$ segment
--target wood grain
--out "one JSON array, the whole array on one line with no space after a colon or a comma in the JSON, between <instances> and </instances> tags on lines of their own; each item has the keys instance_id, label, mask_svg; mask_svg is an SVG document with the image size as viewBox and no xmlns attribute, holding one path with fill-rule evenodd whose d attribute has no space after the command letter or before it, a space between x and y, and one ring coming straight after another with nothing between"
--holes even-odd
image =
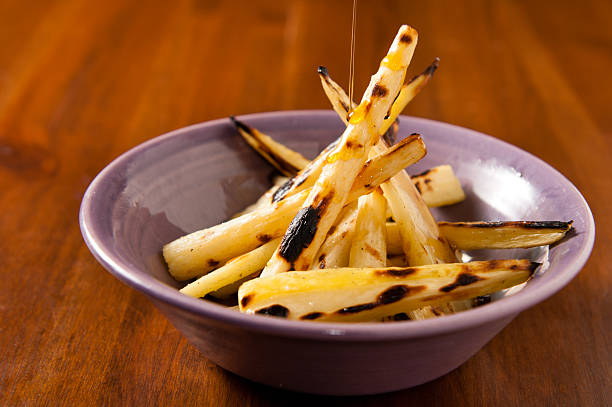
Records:
<instances>
[{"instance_id":1,"label":"wood grain","mask_svg":"<svg viewBox=\"0 0 612 407\"><path fill-rule=\"evenodd\" d=\"M332 402L338 405L504 405L604 406L612 404L611 310L612 180L609 167L612 156L612 116L610 112L612 57L612 3L602 0L571 2L488 1L482 0L421 2L360 0L358 5L356 93L363 89L400 23L417 26L421 38L411 70L416 74L439 55L442 64L432 83L408 108L406 113L449 122L491 134L537 155L563 172L584 194L595 215L598 231L595 249L582 273L557 295L522 314L472 359L451 374L417 388L379 396L330 399L281 391L254 384L226 372L200 356L144 297L104 272L83 244L76 219L82 194L96 173L121 152L161 133L196 122L252 112L291 109L329 108L314 69L325 64L340 83L348 83L351 1L314 0L230 2L195 0L162 1L2 0L0 8L0 191L0 405L293 405Z\"/></svg>"}]
</instances>

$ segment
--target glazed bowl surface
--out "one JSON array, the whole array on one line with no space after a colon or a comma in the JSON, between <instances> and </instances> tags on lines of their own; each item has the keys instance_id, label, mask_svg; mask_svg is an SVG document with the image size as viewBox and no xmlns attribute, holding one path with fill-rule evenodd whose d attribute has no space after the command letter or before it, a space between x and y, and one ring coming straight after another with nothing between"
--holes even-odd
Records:
<instances>
[{"instance_id":1,"label":"glazed bowl surface","mask_svg":"<svg viewBox=\"0 0 612 407\"><path fill-rule=\"evenodd\" d=\"M422 135L428 150L427 157L408 169L411 175L440 164L451 164L467 195L463 203L432 210L437 220L460 221L485 220L573 220L574 231L560 243L546 249L484 251L469 253L475 259L512 258L526 257L543 261L545 266L519 291L488 304L465 312L430 320L387 323L326 323L289 321L272 317L245 315L217 304L183 295L177 290L182 286L169 275L160 252L163 245L183 235L221 222L251 203L270 187L273 170L242 141L229 119L221 119L187 127L150 140L121 155L100 172L86 191L80 208L80 225L85 242L96 259L111 273L128 285L145 294L203 355L224 368L246 378L272 386L310 393L344 395L373 394L408 388L437 378L453 370L475 354L518 314L549 297L566 285L582 268L592 249L595 231L592 215L582 195L563 175L538 158L514 146L476 131L426 119L401 116L399 138L416 132ZM241 120L265 132L311 159L342 132L344 126L333 111L287 111L240 116Z\"/></svg>"}]
</instances>

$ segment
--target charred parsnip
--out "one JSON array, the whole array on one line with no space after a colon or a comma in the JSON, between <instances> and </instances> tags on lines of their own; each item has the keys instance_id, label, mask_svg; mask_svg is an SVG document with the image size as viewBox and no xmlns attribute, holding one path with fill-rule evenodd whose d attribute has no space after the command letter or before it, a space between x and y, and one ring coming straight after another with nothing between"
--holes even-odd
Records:
<instances>
[{"instance_id":1,"label":"charred parsnip","mask_svg":"<svg viewBox=\"0 0 612 407\"><path fill-rule=\"evenodd\" d=\"M377 142L382 123L386 114L399 90L404 79L406 68L410 62L417 40L416 30L402 25L386 57L381 63L379 70L373 77L360 103L352 113L347 127L342 136L338 146L330 153L319 177L308 198L291 223L278 248L261 275L271 275L292 270L306 270L310 268L317 252L347 199L347 195L360 169L367 159L371 146Z\"/></svg>"},{"instance_id":2,"label":"charred parsnip","mask_svg":"<svg viewBox=\"0 0 612 407\"><path fill-rule=\"evenodd\" d=\"M233 216L233 218L247 213L290 195L312 186L320 174L321 170L327 159L327 154L337 145L337 140L332 143L330 147L326 148L314 161L303 161L291 158L299 154L266 135L258 140L266 146L265 151L275 151L286 161L296 166L298 172L289 178L277 177L283 182L277 182L253 204ZM426 171L423 176L412 177L427 206L438 206L460 202L465 197L458 180L449 166L439 166ZM398 128L396 120L393 125L383 136L387 136L386 140L394 139ZM234 121L259 133L264 134L234 118ZM303 163L304 167L297 167ZM261 150L254 149L259 153ZM282 153L287 150L287 154Z\"/></svg>"},{"instance_id":3,"label":"charred parsnip","mask_svg":"<svg viewBox=\"0 0 612 407\"><path fill-rule=\"evenodd\" d=\"M296 271L258 278L245 283L239 289L239 303L241 312L282 317L296 320L353 322L378 320L386 316L419 308L425 305L433 306L459 300L464 300L504 289L525 282L539 265L526 260L494 260L481 262L430 265L417 267L361 269L347 268L300 272Z\"/></svg>"},{"instance_id":4,"label":"charred parsnip","mask_svg":"<svg viewBox=\"0 0 612 407\"><path fill-rule=\"evenodd\" d=\"M504 222L437 222L440 232L454 248L461 250L494 249L527 248L552 244L562 239L571 228L572 222L544 221L508 221ZM389 221L386 225L387 233L387 250L390 255L397 255L403 253L398 225Z\"/></svg>"},{"instance_id":5,"label":"charred parsnip","mask_svg":"<svg viewBox=\"0 0 612 407\"><path fill-rule=\"evenodd\" d=\"M297 152L284 146L284 145L275 141L267 135L251 127L231 116L230 120L234 123L239 133L248 144L281 173L289 177L294 176L300 170L307 166L310 161Z\"/></svg>"},{"instance_id":6,"label":"charred parsnip","mask_svg":"<svg viewBox=\"0 0 612 407\"><path fill-rule=\"evenodd\" d=\"M401 113L406 107L409 102L416 96L429 81L438 67L440 58L436 58L432 64L423 72L402 85L401 89L381 127L380 133L383 134L394 124ZM349 97L340 85L332 79L326 67L320 66L318 70L319 75L323 89L333 108L344 122L348 125L349 102Z\"/></svg>"},{"instance_id":7,"label":"charred parsnip","mask_svg":"<svg viewBox=\"0 0 612 407\"><path fill-rule=\"evenodd\" d=\"M408 104L427 84L433 76L439 65L439 58L436 58L432 64L426 68L424 72L414 77L403 85L401 90L393 104L389 113L389 118L394 120L398 117ZM384 123L382 131L386 131L392 123L389 119Z\"/></svg>"},{"instance_id":8,"label":"charred parsnip","mask_svg":"<svg viewBox=\"0 0 612 407\"><path fill-rule=\"evenodd\" d=\"M516 221L512 222L438 222L439 230L451 244L459 250L490 249L526 248L553 244L562 239L571 228L572 222L544 221Z\"/></svg>"},{"instance_id":9,"label":"charred parsnip","mask_svg":"<svg viewBox=\"0 0 612 407\"><path fill-rule=\"evenodd\" d=\"M369 194L361 197L358 199L358 212L350 250L350 257L348 266L354 268L385 267L387 254L386 245L386 201L380 189L378 189Z\"/></svg>"},{"instance_id":10,"label":"charred parsnip","mask_svg":"<svg viewBox=\"0 0 612 407\"><path fill-rule=\"evenodd\" d=\"M203 276L181 289L180 292L187 295L198 298L235 282L249 276L263 268L280 242L280 237L269 242L250 252L229 261L223 266Z\"/></svg>"},{"instance_id":11,"label":"charred parsnip","mask_svg":"<svg viewBox=\"0 0 612 407\"><path fill-rule=\"evenodd\" d=\"M459 181L455 175L450 165L441 165L430 169L420 174L411 177L412 181L428 207L437 207L455 204L465 200L465 195Z\"/></svg>"},{"instance_id":12,"label":"charred parsnip","mask_svg":"<svg viewBox=\"0 0 612 407\"><path fill-rule=\"evenodd\" d=\"M400 172L388 182L381 185L383 191L389 205L401 237L402 247L410 265L421 265L441 263L452 263L458 261L454 251L440 234L434 219L405 172Z\"/></svg>"},{"instance_id":13,"label":"charred parsnip","mask_svg":"<svg viewBox=\"0 0 612 407\"><path fill-rule=\"evenodd\" d=\"M312 265L311 269L337 268L348 266L351 247L351 242L353 238L357 216L357 203L353 202L344 208L339 217L338 221L330 230L325 240L316 256L316 262Z\"/></svg>"},{"instance_id":14,"label":"charred parsnip","mask_svg":"<svg viewBox=\"0 0 612 407\"><path fill-rule=\"evenodd\" d=\"M398 225L402 239L403 249L410 265L422 265L458 261L453 251L448 244L440 235L435 222L421 196L405 171L401 171L388 182L381 186L394 218ZM394 106L389 116L389 120L397 117L409 102L425 85L433 75L437 67L438 61L437 59L426 71L414 78L401 89L404 94L395 101ZM325 69L324 75L320 72L321 82L326 94L331 96L330 100L340 117L344 117L341 107L349 104L348 97L341 87L330 78ZM384 152L388 148L382 141L373 146L376 153ZM464 199L463 191L461 190L462 199Z\"/></svg>"},{"instance_id":15,"label":"charred parsnip","mask_svg":"<svg viewBox=\"0 0 612 407\"><path fill-rule=\"evenodd\" d=\"M228 260L250 251L272 239L282 236L294 216L304 202L311 189L307 189L265 207L218 225L186 235L164 246L163 255L171 274L176 280L181 281L201 276L222 265ZM412 164L422 158L426 151L421 138L416 136L404 144L370 160L362 167L348 195L346 202L351 202L360 196L370 192L405 167Z\"/></svg>"}]
</instances>

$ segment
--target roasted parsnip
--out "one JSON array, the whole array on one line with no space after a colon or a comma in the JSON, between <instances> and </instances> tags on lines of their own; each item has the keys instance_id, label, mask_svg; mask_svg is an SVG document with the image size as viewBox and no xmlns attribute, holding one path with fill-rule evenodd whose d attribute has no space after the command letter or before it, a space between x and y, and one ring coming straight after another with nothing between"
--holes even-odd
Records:
<instances>
[{"instance_id":1,"label":"roasted parsnip","mask_svg":"<svg viewBox=\"0 0 612 407\"><path fill-rule=\"evenodd\" d=\"M336 223L330 230L324 242L321 246L316 256L316 261L311 267L311 269L337 268L348 266L352 241L354 233L357 216L357 202L352 202L343 209Z\"/></svg>"},{"instance_id":2,"label":"roasted parsnip","mask_svg":"<svg viewBox=\"0 0 612 407\"><path fill-rule=\"evenodd\" d=\"M406 107L409 102L417 95L433 76L439 64L439 58L435 58L437 59L422 73L416 76L409 81L403 84L401 89L381 127L380 133L383 134L394 124L401 113ZM332 79L326 67L320 66L318 70L319 75L323 89L333 108L344 122L348 124L349 106L349 97L340 85Z\"/></svg>"},{"instance_id":3,"label":"roasted parsnip","mask_svg":"<svg viewBox=\"0 0 612 407\"><path fill-rule=\"evenodd\" d=\"M310 161L297 152L284 146L283 144L277 142L267 135L254 128L253 128L231 116L230 120L234 123L239 133L248 144L280 172L289 177L294 176L297 172L305 167Z\"/></svg>"},{"instance_id":4,"label":"roasted parsnip","mask_svg":"<svg viewBox=\"0 0 612 407\"><path fill-rule=\"evenodd\" d=\"M572 222L544 221L508 221L504 222L437 222L440 232L455 249L460 250L495 249L527 248L552 244L562 239L571 228ZM388 222L386 226L387 230L387 250L390 255L397 255L403 253L401 246L401 238L397 223Z\"/></svg>"},{"instance_id":5,"label":"roasted parsnip","mask_svg":"<svg viewBox=\"0 0 612 407\"><path fill-rule=\"evenodd\" d=\"M450 243L459 250L520 248L526 248L553 244L563 238L571 228L572 222L544 221L515 221L513 222L439 222L438 225L441 232Z\"/></svg>"},{"instance_id":6,"label":"roasted parsnip","mask_svg":"<svg viewBox=\"0 0 612 407\"><path fill-rule=\"evenodd\" d=\"M441 238L435 222L424 201L406 173L402 170L388 182L381 185L394 218L398 225L402 239L403 248L410 265L419 265L458 261L453 251L445 240ZM403 96L394 102L395 108L390 111L388 120L394 119L398 116L408 103L422 88L433 75L437 67L438 61L437 59L426 71L416 77L402 88ZM330 78L326 70L323 75L319 69L322 85L332 104L341 118L343 117L342 106L350 104L348 97L341 87ZM382 153L388 148L383 141L373 146L376 153Z\"/></svg>"},{"instance_id":7,"label":"roasted parsnip","mask_svg":"<svg viewBox=\"0 0 612 407\"><path fill-rule=\"evenodd\" d=\"M441 165L430 169L420 174L411 177L412 181L422 198L429 207L437 207L455 204L465 200L465 195L460 183L453 171L451 165Z\"/></svg>"},{"instance_id":8,"label":"roasted parsnip","mask_svg":"<svg viewBox=\"0 0 612 407\"><path fill-rule=\"evenodd\" d=\"M352 113L349 123L338 145L328 156L327 162L309 196L291 223L281 242L279 249L275 252L261 275L269 275L294 270L305 270L309 269L318 250L346 201L347 193L368 156L371 147L378 141L380 129L384 118L403 82L406 68L410 62L417 40L416 30L402 25L387 55L381 64L377 73L373 76L361 102Z\"/></svg>"},{"instance_id":9,"label":"roasted parsnip","mask_svg":"<svg viewBox=\"0 0 612 407\"><path fill-rule=\"evenodd\" d=\"M283 235L292 219L310 192L310 188L255 211L215 226L189 234L165 245L163 249L163 256L174 279L181 281L201 276L223 264L233 258L250 251L270 240ZM360 196L370 192L405 167L421 159L425 153L425 147L420 137L416 136L405 144L367 161L360 171L347 197L346 202L351 202Z\"/></svg>"},{"instance_id":10,"label":"roasted parsnip","mask_svg":"<svg viewBox=\"0 0 612 407\"><path fill-rule=\"evenodd\" d=\"M219 268L203 276L181 289L180 292L187 295L198 298L235 282L249 276L263 268L280 242L280 238L277 238L247 253L229 261Z\"/></svg>"},{"instance_id":11,"label":"roasted parsnip","mask_svg":"<svg viewBox=\"0 0 612 407\"><path fill-rule=\"evenodd\" d=\"M353 268L357 267L361 268L374 267L385 267L387 254L386 245L386 201L380 188L370 193L359 198L358 203L357 219L350 249L350 257L348 266Z\"/></svg>"},{"instance_id":12,"label":"roasted parsnip","mask_svg":"<svg viewBox=\"0 0 612 407\"><path fill-rule=\"evenodd\" d=\"M500 290L525 282L539 265L526 260L495 260L480 262L429 265L416 267L360 269L346 268L309 271L295 271L254 279L243 284L238 291L240 311L252 314L269 315L297 320L326 321L367 321L378 320L388 315L421 308L425 305L433 306L459 300L464 300Z\"/></svg>"}]
</instances>

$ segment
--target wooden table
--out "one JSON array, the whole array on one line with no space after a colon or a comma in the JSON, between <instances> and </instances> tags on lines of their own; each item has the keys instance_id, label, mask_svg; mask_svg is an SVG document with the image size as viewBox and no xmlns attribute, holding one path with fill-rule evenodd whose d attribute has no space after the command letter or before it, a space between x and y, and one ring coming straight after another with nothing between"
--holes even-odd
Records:
<instances>
[{"instance_id":1,"label":"wooden table","mask_svg":"<svg viewBox=\"0 0 612 407\"><path fill-rule=\"evenodd\" d=\"M347 85L351 2L315 0L229 2L197 0L174 1L28 1L0 1L0 235L0 405L202 405L255 406L331 402L341 405L536 405L583 406L612 404L611 312L612 216L612 113L612 5L609 1L563 2L498 1L424 2L361 0L358 5L356 88L361 93L401 22L411 24L420 30L420 40L410 73L417 73L438 55L442 64L433 82L408 108L406 113L470 127L508 141L544 159L565 174L584 194L594 213L599 231L594 252L581 274L556 296L522 314L461 368L433 382L393 394L355 398L324 398L281 391L254 384L224 371L200 355L142 295L117 281L94 260L81 239L77 218L81 196L96 173L120 153L154 136L189 124L243 113L289 109L329 108L315 75L317 65L325 64L336 79Z\"/></svg>"}]
</instances>

